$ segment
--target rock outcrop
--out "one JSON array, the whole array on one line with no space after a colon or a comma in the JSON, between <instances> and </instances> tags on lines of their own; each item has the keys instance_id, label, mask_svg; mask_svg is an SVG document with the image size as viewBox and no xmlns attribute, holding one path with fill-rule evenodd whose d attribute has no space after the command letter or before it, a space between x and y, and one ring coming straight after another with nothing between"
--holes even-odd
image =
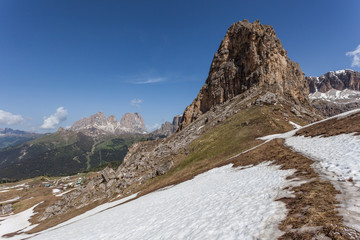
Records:
<instances>
[{"instance_id":1,"label":"rock outcrop","mask_svg":"<svg viewBox=\"0 0 360 240\"><path fill-rule=\"evenodd\" d=\"M5 215L9 214L13 211L13 207L12 204L4 204L6 205L0 206L0 215Z\"/></svg>"},{"instance_id":2,"label":"rock outcrop","mask_svg":"<svg viewBox=\"0 0 360 240\"><path fill-rule=\"evenodd\" d=\"M126 113L122 118L119 123L114 115L112 115L107 118L105 116L101 111L87 118L84 118L74 123L70 130L83 133L91 136L102 134L114 134L116 135L126 133L145 134L146 132L145 124L141 115L137 113Z\"/></svg>"},{"instance_id":3,"label":"rock outcrop","mask_svg":"<svg viewBox=\"0 0 360 240\"><path fill-rule=\"evenodd\" d=\"M229 100L235 96L255 87L263 87L270 91L279 93L283 96L293 101L297 104L309 104L308 99L309 89L307 85L302 71L298 63L291 61L272 27L267 25L262 25L258 20L251 24L246 20L231 24L218 50L215 55L210 68L209 75L204 86L201 89L197 97L192 104L187 107L183 115L181 128L183 128L213 107Z\"/></svg>"}]
</instances>

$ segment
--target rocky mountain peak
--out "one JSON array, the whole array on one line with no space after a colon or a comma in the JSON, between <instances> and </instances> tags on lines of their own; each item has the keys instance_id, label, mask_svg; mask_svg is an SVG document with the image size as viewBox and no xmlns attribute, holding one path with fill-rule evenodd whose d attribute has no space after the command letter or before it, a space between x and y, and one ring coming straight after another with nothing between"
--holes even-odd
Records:
<instances>
[{"instance_id":1,"label":"rocky mountain peak","mask_svg":"<svg viewBox=\"0 0 360 240\"><path fill-rule=\"evenodd\" d=\"M114 115L110 115L107 119L108 122L112 124L117 124L118 122L115 116Z\"/></svg>"},{"instance_id":2,"label":"rocky mountain peak","mask_svg":"<svg viewBox=\"0 0 360 240\"><path fill-rule=\"evenodd\" d=\"M192 104L187 107L183 115L182 123L182 127L184 127L215 106L223 103L238 95L255 87L263 87L270 91L278 93L282 96L298 104L308 102L309 89L299 64L291 61L272 27L268 25L263 25L258 21L251 23L245 19L231 25L221 43L219 48L214 57L205 84L201 89L197 97Z\"/></svg>"},{"instance_id":3,"label":"rocky mountain peak","mask_svg":"<svg viewBox=\"0 0 360 240\"><path fill-rule=\"evenodd\" d=\"M81 119L77 121L72 125L71 130L76 131L80 131L80 130L89 128L95 126L99 126L106 125L106 123L107 121L105 116L104 113L100 112L97 113L90 116L91 117Z\"/></svg>"},{"instance_id":4,"label":"rocky mountain peak","mask_svg":"<svg viewBox=\"0 0 360 240\"><path fill-rule=\"evenodd\" d=\"M145 125L143 119L141 115L137 113L126 113L123 117L119 123L115 116L111 114L107 119L102 111L90 116L91 117L81 119L74 123L70 130L75 131L80 131L87 135L93 136L101 134L112 134L135 133L139 133L141 134L146 133Z\"/></svg>"},{"instance_id":5,"label":"rocky mountain peak","mask_svg":"<svg viewBox=\"0 0 360 240\"><path fill-rule=\"evenodd\" d=\"M133 129L140 133L146 133L146 129L143 118L142 117L139 113L127 113L121 118L120 123L121 127L125 129Z\"/></svg>"}]
</instances>

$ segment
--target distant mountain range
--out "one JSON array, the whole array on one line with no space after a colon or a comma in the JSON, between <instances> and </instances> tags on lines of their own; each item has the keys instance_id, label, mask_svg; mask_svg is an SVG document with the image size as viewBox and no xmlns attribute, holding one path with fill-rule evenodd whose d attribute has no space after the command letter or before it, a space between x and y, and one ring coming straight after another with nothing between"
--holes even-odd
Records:
<instances>
[{"instance_id":1,"label":"distant mountain range","mask_svg":"<svg viewBox=\"0 0 360 240\"><path fill-rule=\"evenodd\" d=\"M69 130L60 127L58 131L52 134L38 134L9 129L1 130L0 141L7 148L0 151L0 179L19 179L33 177L41 175L49 175L53 176L62 175L67 175L79 172L100 169L109 164L116 166L122 163L124 157L128 151L128 148L135 142L150 139L164 138L175 132L179 124L181 117L175 117L172 123L167 122L159 129L150 134L147 133L142 116L138 113L126 113L121 119L119 123L113 114L107 118L101 111L89 117L86 117L75 122Z\"/></svg>"},{"instance_id":2,"label":"distant mountain range","mask_svg":"<svg viewBox=\"0 0 360 240\"><path fill-rule=\"evenodd\" d=\"M5 148L11 146L17 145L27 141L35 139L43 136L45 134L41 134L29 132L18 130L14 130L10 128L6 128L4 129L0 129L0 150Z\"/></svg>"},{"instance_id":3,"label":"distant mountain range","mask_svg":"<svg viewBox=\"0 0 360 240\"><path fill-rule=\"evenodd\" d=\"M331 71L322 75L319 77L306 77L306 80L309 85L310 93L309 97L312 105L324 115L327 116L332 116L340 113L358 108L360 108L360 72L352 70L346 69L345 70Z\"/></svg>"},{"instance_id":4,"label":"distant mountain range","mask_svg":"<svg viewBox=\"0 0 360 240\"><path fill-rule=\"evenodd\" d=\"M36 134L15 130L6 129L1 131L1 139L7 139L6 142L2 140L3 145L10 146L10 139L13 139L12 146L0 151L0 178L19 179L43 175L66 175L97 168L108 164L119 165L122 161L127 152L129 147L136 141L145 140L148 138L143 119L139 113L126 113L119 123L113 115L106 118L102 111L87 118L84 118L74 123L72 127L68 130L61 128L56 132L52 134L44 135Z\"/></svg>"},{"instance_id":5,"label":"distant mountain range","mask_svg":"<svg viewBox=\"0 0 360 240\"><path fill-rule=\"evenodd\" d=\"M132 134L146 134L147 132L145 126L144 121L142 117L139 113L126 113L118 123L116 118L113 114L107 118L105 116L102 112L99 112L87 118L84 118L78 121L76 121L70 129L72 131L82 132L86 135L90 136L107 135L112 134L116 135L127 134L127 133Z\"/></svg>"}]
</instances>

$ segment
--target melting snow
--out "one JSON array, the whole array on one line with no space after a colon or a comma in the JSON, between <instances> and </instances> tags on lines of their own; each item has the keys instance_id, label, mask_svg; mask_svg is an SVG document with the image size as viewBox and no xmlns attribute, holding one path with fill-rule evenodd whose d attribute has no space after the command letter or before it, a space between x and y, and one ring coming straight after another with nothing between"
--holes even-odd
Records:
<instances>
[{"instance_id":1,"label":"melting snow","mask_svg":"<svg viewBox=\"0 0 360 240\"><path fill-rule=\"evenodd\" d=\"M58 197L62 196L76 189L74 188L69 190L68 190L64 192L57 194L54 196Z\"/></svg>"},{"instance_id":2,"label":"melting snow","mask_svg":"<svg viewBox=\"0 0 360 240\"><path fill-rule=\"evenodd\" d=\"M293 174L293 170L280 170L278 166L269 165L269 163L264 163L253 167L242 169L234 168L230 165L213 169L197 176L193 179L179 184L169 188L154 192L119 206L107 210L54 230L41 233L33 239L164 239L275 239L282 234L278 229L278 225L286 216L287 211L283 203L275 200L287 194L283 188L290 184L286 177Z\"/></svg>"},{"instance_id":3,"label":"melting snow","mask_svg":"<svg viewBox=\"0 0 360 240\"><path fill-rule=\"evenodd\" d=\"M338 197L341 203L339 211L346 221L344 223L360 232L360 205L359 201L360 197L360 137L353 134L344 134L328 137L319 136L315 137L293 136L300 129L296 129L282 134L276 134L258 138L267 142L277 138L281 138L285 139L285 143L290 146L295 150L307 156L315 161L313 167L319 171L321 175L330 180L335 187L342 192ZM300 128L301 129L335 118L339 119L344 118L353 114L360 112L360 109L356 109L305 126Z\"/></svg>"},{"instance_id":4,"label":"melting snow","mask_svg":"<svg viewBox=\"0 0 360 240\"><path fill-rule=\"evenodd\" d=\"M360 187L360 137L353 134L342 134L337 136L325 137L318 136L316 137L311 137L297 136L286 139L285 143L290 146L295 150L311 157L311 158L321 160L320 165L326 171L330 171L336 174L341 179L353 179L354 181L358 181L358 187Z\"/></svg>"},{"instance_id":5,"label":"melting snow","mask_svg":"<svg viewBox=\"0 0 360 240\"><path fill-rule=\"evenodd\" d=\"M332 181L335 187L343 193L337 197L341 203L340 214L344 217L345 222L348 226L360 231L360 156L360 136L356 136L353 134L342 134L337 136L325 137L318 136L316 137L307 137L301 136L291 137L285 140L285 143L290 146L295 150L303 154L308 156L316 161L314 167L320 171L325 177Z\"/></svg>"},{"instance_id":6,"label":"melting snow","mask_svg":"<svg viewBox=\"0 0 360 240\"><path fill-rule=\"evenodd\" d=\"M55 194L60 192L62 190L58 189L52 189L52 192L55 196Z\"/></svg>"},{"instance_id":7,"label":"melting snow","mask_svg":"<svg viewBox=\"0 0 360 240\"><path fill-rule=\"evenodd\" d=\"M20 197L15 197L15 198L0 202L0 204L3 204L16 201L20 199Z\"/></svg>"},{"instance_id":8,"label":"melting snow","mask_svg":"<svg viewBox=\"0 0 360 240\"><path fill-rule=\"evenodd\" d=\"M302 128L301 127L301 126L291 121L289 121L290 124L296 129Z\"/></svg>"},{"instance_id":9,"label":"melting snow","mask_svg":"<svg viewBox=\"0 0 360 240\"><path fill-rule=\"evenodd\" d=\"M28 231L35 227L36 225L29 226L32 224L28 221L30 219L33 214L34 216L34 208L40 204L43 202L41 202L24 211L17 214L12 215L5 217L0 218L0 239L3 235L7 234L20 231Z\"/></svg>"},{"instance_id":10,"label":"melting snow","mask_svg":"<svg viewBox=\"0 0 360 240\"><path fill-rule=\"evenodd\" d=\"M360 91L346 89L341 91L340 90L332 89L325 93L316 91L315 93L309 94L309 98L313 100L318 99L326 100L330 101L339 100L359 100L360 98Z\"/></svg>"}]
</instances>

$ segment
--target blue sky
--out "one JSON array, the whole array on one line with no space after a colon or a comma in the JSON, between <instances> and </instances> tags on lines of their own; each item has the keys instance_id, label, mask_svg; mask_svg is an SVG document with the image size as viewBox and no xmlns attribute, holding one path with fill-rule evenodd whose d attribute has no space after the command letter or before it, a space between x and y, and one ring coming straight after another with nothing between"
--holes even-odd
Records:
<instances>
[{"instance_id":1,"label":"blue sky","mask_svg":"<svg viewBox=\"0 0 360 240\"><path fill-rule=\"evenodd\" d=\"M191 103L206 80L212 58L225 34L228 27L234 22L245 19L252 21L259 19L261 23L272 25L291 59L299 63L306 75L318 76L328 71L348 68L360 71L360 66L352 65L353 59L360 56L360 47L355 51L360 44L360 0L338 1L190 1L114 1L70 0L66 1L32 0L0 0L0 128L8 127L39 132L53 132L60 126L66 127L79 119L101 111L107 116L113 114L119 119L125 112L139 112L144 118L146 125L151 128L183 112L186 106ZM347 51L355 54L346 56Z\"/></svg>"}]
</instances>

